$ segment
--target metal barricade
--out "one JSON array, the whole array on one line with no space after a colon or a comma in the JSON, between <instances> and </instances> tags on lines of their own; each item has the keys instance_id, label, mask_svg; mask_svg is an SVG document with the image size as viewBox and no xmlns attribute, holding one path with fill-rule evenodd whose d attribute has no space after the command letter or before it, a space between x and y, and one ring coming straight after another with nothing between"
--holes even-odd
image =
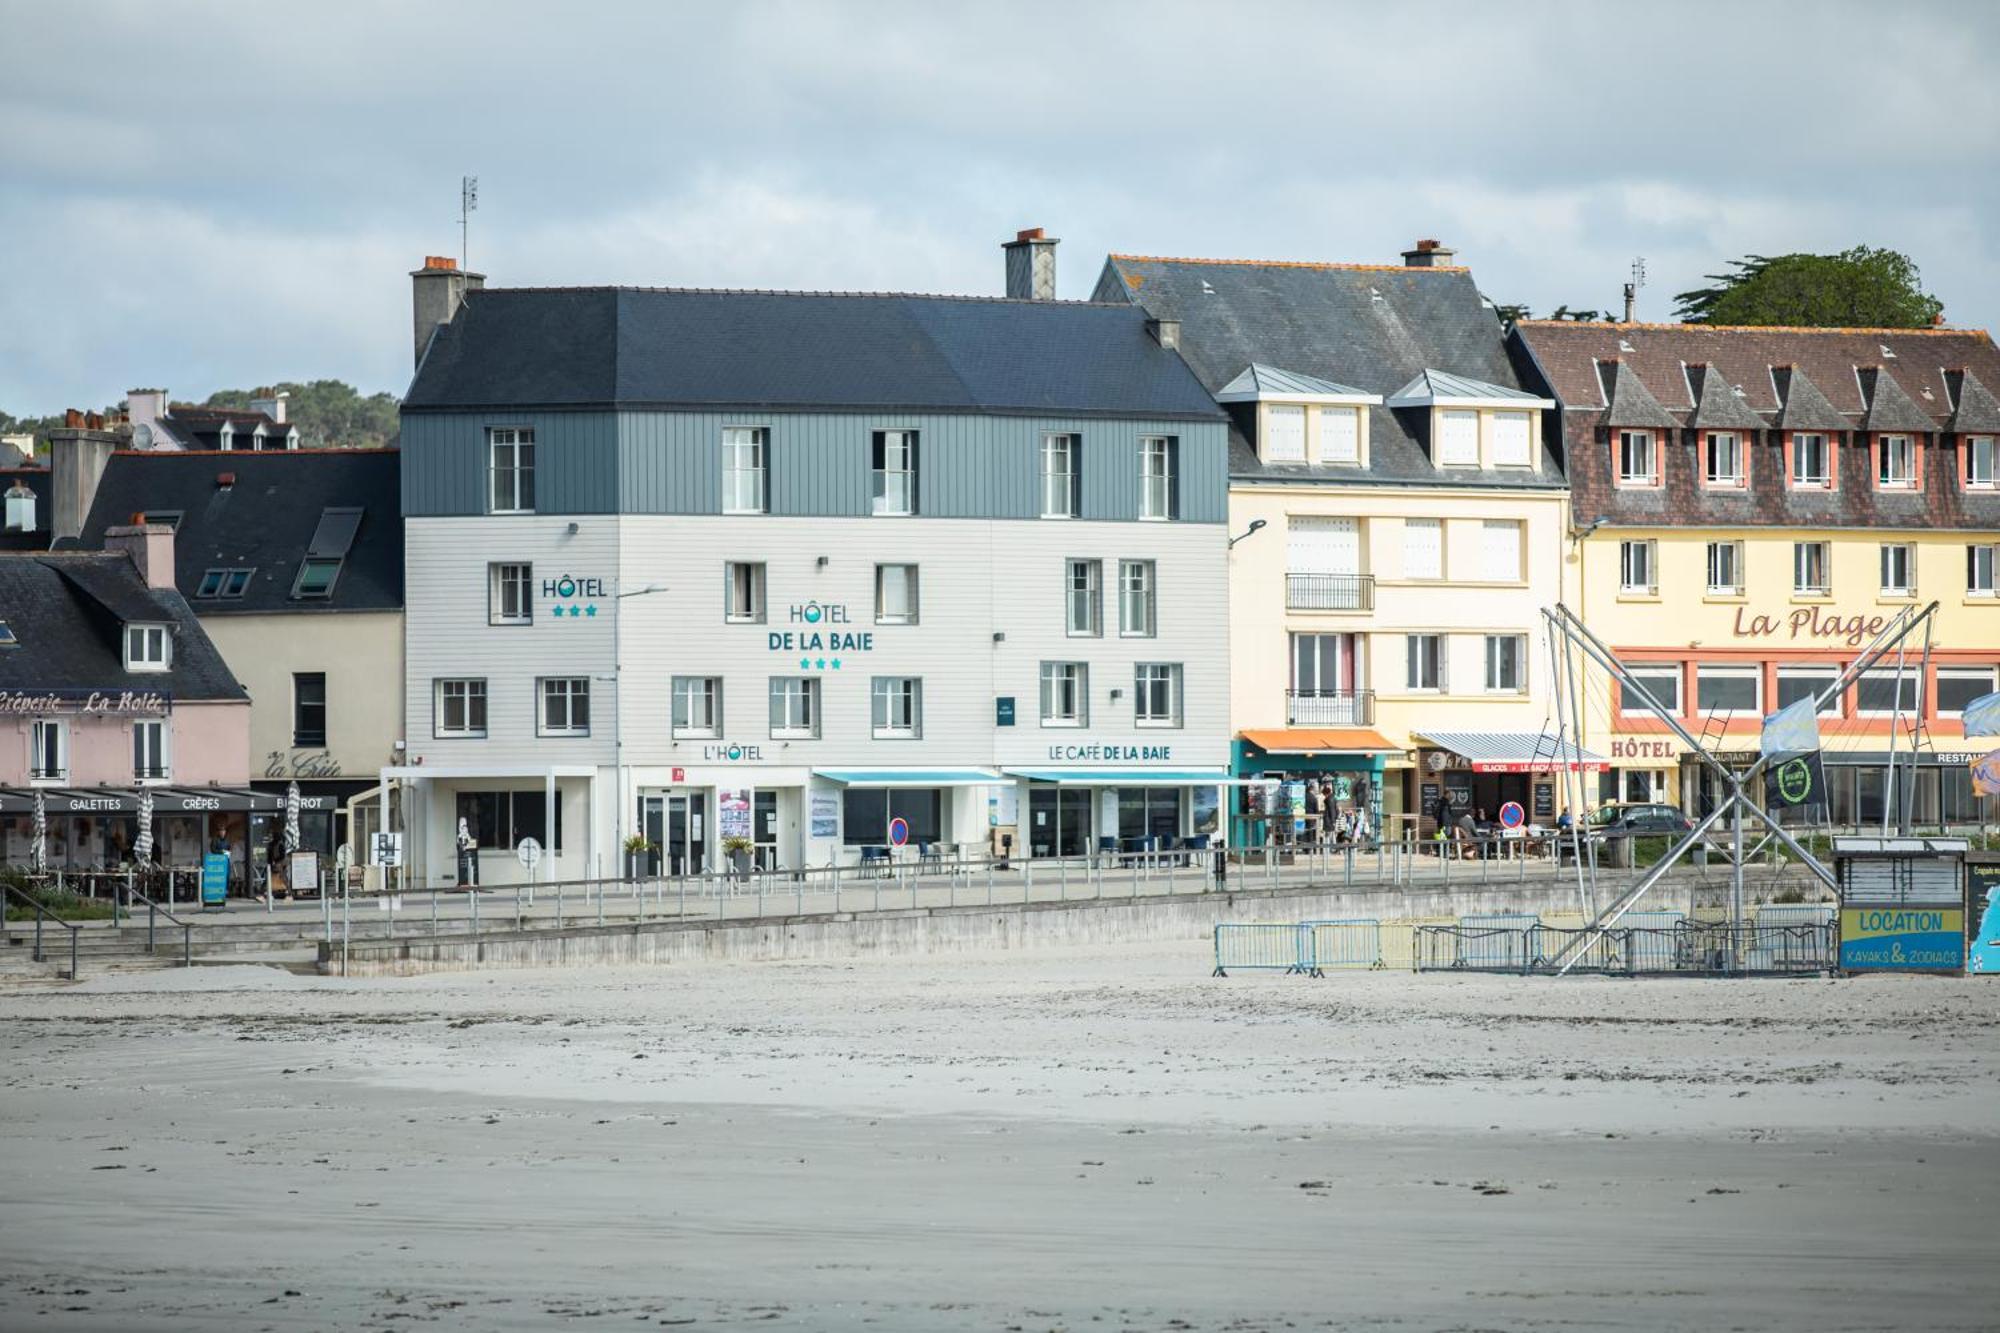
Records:
<instances>
[{"instance_id":1,"label":"metal barricade","mask_svg":"<svg viewBox=\"0 0 2000 1333\"><path fill-rule=\"evenodd\" d=\"M1214 976L1223 977L1236 970L1268 970L1309 975L1312 969L1309 963L1310 932L1300 923L1219 923L1214 928Z\"/></svg>"},{"instance_id":2,"label":"metal barricade","mask_svg":"<svg viewBox=\"0 0 2000 1333\"><path fill-rule=\"evenodd\" d=\"M1310 965L1315 973L1328 968L1374 970L1383 969L1382 924L1376 919L1342 919L1305 922Z\"/></svg>"},{"instance_id":3,"label":"metal barricade","mask_svg":"<svg viewBox=\"0 0 2000 1333\"><path fill-rule=\"evenodd\" d=\"M1458 966L1468 969L1518 971L1525 970L1533 958L1533 934L1540 924L1539 918L1531 914L1495 914L1463 916L1458 923L1463 933Z\"/></svg>"}]
</instances>

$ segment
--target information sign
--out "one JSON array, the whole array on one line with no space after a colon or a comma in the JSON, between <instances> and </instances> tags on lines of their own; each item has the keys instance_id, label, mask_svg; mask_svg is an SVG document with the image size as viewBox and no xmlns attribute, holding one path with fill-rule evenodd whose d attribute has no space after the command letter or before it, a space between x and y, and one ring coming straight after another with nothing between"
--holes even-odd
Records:
<instances>
[{"instance_id":1,"label":"information sign","mask_svg":"<svg viewBox=\"0 0 2000 1333\"><path fill-rule=\"evenodd\" d=\"M375 865L389 868L400 867L403 863L403 834L399 832L377 832L372 837L370 851L370 862Z\"/></svg>"},{"instance_id":2,"label":"information sign","mask_svg":"<svg viewBox=\"0 0 2000 1333\"><path fill-rule=\"evenodd\" d=\"M222 905L226 903L230 864L227 854L212 853L204 856L202 862L201 885L202 903L204 907Z\"/></svg>"}]
</instances>

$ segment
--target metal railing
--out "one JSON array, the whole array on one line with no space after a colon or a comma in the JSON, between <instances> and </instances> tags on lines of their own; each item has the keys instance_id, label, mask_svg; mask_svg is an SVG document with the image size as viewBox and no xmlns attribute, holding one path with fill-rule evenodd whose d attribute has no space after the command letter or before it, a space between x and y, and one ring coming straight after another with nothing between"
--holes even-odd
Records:
<instances>
[{"instance_id":1,"label":"metal railing","mask_svg":"<svg viewBox=\"0 0 2000 1333\"><path fill-rule=\"evenodd\" d=\"M179 927L183 932L182 967L192 967L191 936L191 925L178 917L169 909L160 905L137 888L128 873L122 892L126 901L122 906L124 913L131 914L130 902L135 901L145 906L147 912L146 933L146 947L149 955L157 954L157 926L159 917L164 916L171 925ZM122 924L114 915L114 924ZM114 907L114 914L122 908Z\"/></svg>"},{"instance_id":2,"label":"metal railing","mask_svg":"<svg viewBox=\"0 0 2000 1333\"><path fill-rule=\"evenodd\" d=\"M1412 964L1415 971L1477 971L1527 975L1556 975L1562 960L1568 971L1615 975L1795 975L1834 971L1838 964L1837 927L1832 923L1734 924L1680 919L1669 925L1593 929L1549 926L1538 922L1520 927L1478 925L1478 918L1465 918L1455 925L1416 925Z\"/></svg>"},{"instance_id":3,"label":"metal railing","mask_svg":"<svg viewBox=\"0 0 2000 1333\"><path fill-rule=\"evenodd\" d=\"M1286 695L1286 713L1288 726L1370 726L1374 719L1374 691L1339 691L1287 690Z\"/></svg>"},{"instance_id":4,"label":"metal railing","mask_svg":"<svg viewBox=\"0 0 2000 1333\"><path fill-rule=\"evenodd\" d=\"M1286 606L1288 610L1367 611L1374 609L1374 578L1368 575L1303 572L1287 572L1286 577Z\"/></svg>"},{"instance_id":5,"label":"metal railing","mask_svg":"<svg viewBox=\"0 0 2000 1333\"><path fill-rule=\"evenodd\" d=\"M69 932L70 967L69 974L71 981L79 978L78 968L80 927L75 923L64 921L25 890L13 884L0 882L0 920L0 929L5 929L7 897L11 895L27 903L35 911L35 924L31 959L38 963L46 961L43 925L44 920L52 921Z\"/></svg>"}]
</instances>

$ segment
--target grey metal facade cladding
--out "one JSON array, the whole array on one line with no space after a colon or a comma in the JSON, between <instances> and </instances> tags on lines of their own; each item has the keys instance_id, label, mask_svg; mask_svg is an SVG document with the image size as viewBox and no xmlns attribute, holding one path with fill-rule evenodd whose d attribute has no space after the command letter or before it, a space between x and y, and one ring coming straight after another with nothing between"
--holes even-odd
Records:
<instances>
[{"instance_id":1,"label":"grey metal facade cladding","mask_svg":"<svg viewBox=\"0 0 2000 1333\"><path fill-rule=\"evenodd\" d=\"M956 413L827 413L755 411L503 411L409 412L402 419L404 513L409 516L473 515L487 511L487 433L494 427L531 428L536 442L536 513L719 514L722 510L722 430L729 425L767 428L770 513L795 516L867 516L871 503L872 433L887 429L918 431L918 508L919 516L1034 519L1040 515L1040 444L1045 433L1070 433L1080 437L1081 518L1136 521L1140 502L1140 439L1157 435L1177 439L1178 520L1223 524L1227 510L1227 421L1041 417Z\"/></svg>"}]
</instances>

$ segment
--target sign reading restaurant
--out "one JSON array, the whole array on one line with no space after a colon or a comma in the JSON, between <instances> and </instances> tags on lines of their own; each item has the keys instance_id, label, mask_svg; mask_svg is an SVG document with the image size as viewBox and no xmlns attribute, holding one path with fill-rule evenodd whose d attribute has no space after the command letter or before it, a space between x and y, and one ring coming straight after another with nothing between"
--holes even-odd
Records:
<instances>
[{"instance_id":1,"label":"sign reading restaurant","mask_svg":"<svg viewBox=\"0 0 2000 1333\"><path fill-rule=\"evenodd\" d=\"M106 691L67 689L54 689L33 691L0 689L0 714L26 715L65 712L93 714L156 714L171 711L171 694L155 691Z\"/></svg>"}]
</instances>

